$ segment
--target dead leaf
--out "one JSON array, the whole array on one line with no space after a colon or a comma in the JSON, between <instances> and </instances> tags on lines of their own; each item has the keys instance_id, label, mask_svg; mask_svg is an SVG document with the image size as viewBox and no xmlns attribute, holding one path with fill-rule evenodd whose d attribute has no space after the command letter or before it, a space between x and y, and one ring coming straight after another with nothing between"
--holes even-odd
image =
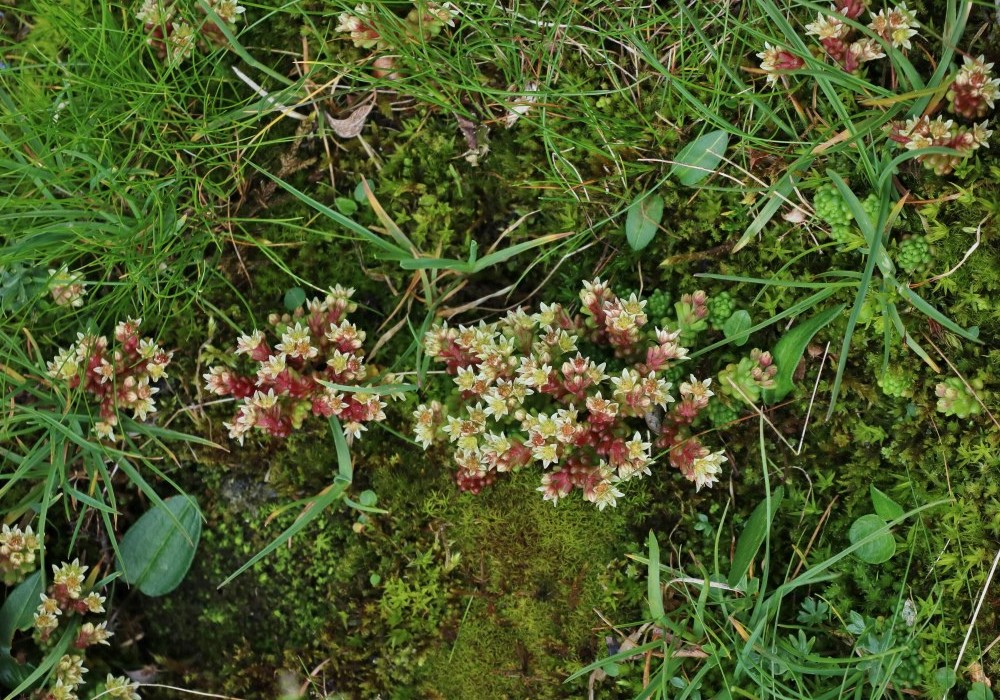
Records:
<instances>
[{"instance_id":1,"label":"dead leaf","mask_svg":"<svg viewBox=\"0 0 1000 700\"><path fill-rule=\"evenodd\" d=\"M530 82L525 85L525 92L528 93L516 99L508 109L508 114L505 120L505 125L507 129L512 128L519 118L527 113L532 105L538 100L537 95L530 93L536 93L538 89L538 84L534 82Z\"/></svg>"},{"instance_id":2,"label":"dead leaf","mask_svg":"<svg viewBox=\"0 0 1000 700\"><path fill-rule=\"evenodd\" d=\"M343 139L349 139L359 136L362 132L369 114L374 106L374 98L365 104L356 108L346 119L334 119L329 113L325 113L326 120L328 124L339 137Z\"/></svg>"}]
</instances>

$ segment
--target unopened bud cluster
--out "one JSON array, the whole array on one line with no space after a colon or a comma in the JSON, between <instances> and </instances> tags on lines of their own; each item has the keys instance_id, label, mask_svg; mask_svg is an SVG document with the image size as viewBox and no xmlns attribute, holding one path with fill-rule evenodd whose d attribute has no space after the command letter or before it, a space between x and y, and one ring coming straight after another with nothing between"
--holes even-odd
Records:
<instances>
[{"instance_id":1,"label":"unopened bud cluster","mask_svg":"<svg viewBox=\"0 0 1000 700\"><path fill-rule=\"evenodd\" d=\"M19 526L11 527L5 523L0 530L0 579L7 586L15 585L22 580L35 569L37 557L40 547L40 540L29 525L23 531Z\"/></svg>"},{"instance_id":2,"label":"unopened bud cluster","mask_svg":"<svg viewBox=\"0 0 1000 700\"><path fill-rule=\"evenodd\" d=\"M368 375L363 348L366 334L346 318L358 306L351 299L355 290L337 285L323 299L315 298L289 315L272 314L267 323L280 341L272 345L263 331L257 330L238 339L232 365L236 366L237 356L244 355L254 364L247 374L226 366L214 366L204 375L206 390L221 396L233 396L242 402L232 420L224 424L231 438L243 443L245 437L253 428L274 437L285 438L301 426L309 415L340 418L349 437L358 438L368 422L385 420L384 403L377 394L347 392L328 386L322 382L344 386L361 385Z\"/></svg>"},{"instance_id":3,"label":"unopened bud cluster","mask_svg":"<svg viewBox=\"0 0 1000 700\"><path fill-rule=\"evenodd\" d=\"M101 439L116 441L114 430L118 423L118 412L125 409L131 410L135 418L142 421L157 410L153 396L160 391L151 384L164 378L173 353L165 351L154 341L139 335L140 319L129 319L116 325L114 337L116 344L113 349L105 336L79 333L77 342L60 351L54 359L47 363L48 376L66 383L72 389L81 388L96 399L99 405L98 418L94 425L94 431Z\"/></svg>"},{"instance_id":4,"label":"unopened bud cluster","mask_svg":"<svg viewBox=\"0 0 1000 700\"><path fill-rule=\"evenodd\" d=\"M755 404L761 401L761 395L764 390L772 389L776 387L775 377L779 368L774 362L771 353L757 349L753 349L749 357L742 358L738 363L729 364L726 368L719 373L720 390L725 394L735 399Z\"/></svg>"},{"instance_id":5,"label":"unopened bud cluster","mask_svg":"<svg viewBox=\"0 0 1000 700\"><path fill-rule=\"evenodd\" d=\"M539 312L513 311L499 322L469 327L434 326L425 337L425 350L454 377L455 399L466 406L458 415L449 415L437 401L419 406L414 414L416 439L426 448L443 435L453 446L459 488L476 494L500 474L533 465L544 470L539 491L555 504L576 489L601 509L615 505L623 482L650 474L654 451L667 451L671 463L700 489L717 482L725 456L702 445L689 428L713 397L710 378L700 380L691 374L674 395L666 373L688 356L680 338L695 335L708 326L708 296L701 291L685 296L675 304L676 317L669 328L648 328L645 299L619 297L599 278L582 286L580 313L574 314L559 304L541 304ZM621 370L609 371L607 362L625 363ZM596 358L583 354L586 347L602 353Z\"/></svg>"},{"instance_id":6,"label":"unopened bud cluster","mask_svg":"<svg viewBox=\"0 0 1000 700\"><path fill-rule=\"evenodd\" d=\"M219 26L213 19L207 18L199 23L192 24L184 19L178 3L174 0L144 0L135 16L143 25L148 37L147 41L161 59L177 64L188 58L200 44L224 45L226 40ZM246 9L235 0L208 0L209 5L216 16L225 24L227 29L234 30L237 22Z\"/></svg>"},{"instance_id":7,"label":"unopened bud cluster","mask_svg":"<svg viewBox=\"0 0 1000 700\"><path fill-rule=\"evenodd\" d=\"M982 407L975 393L984 391L984 382L979 379L973 379L966 384L962 379L955 377L950 377L935 386L935 394L937 398L936 410L948 416L955 416L963 419L981 413Z\"/></svg>"}]
</instances>

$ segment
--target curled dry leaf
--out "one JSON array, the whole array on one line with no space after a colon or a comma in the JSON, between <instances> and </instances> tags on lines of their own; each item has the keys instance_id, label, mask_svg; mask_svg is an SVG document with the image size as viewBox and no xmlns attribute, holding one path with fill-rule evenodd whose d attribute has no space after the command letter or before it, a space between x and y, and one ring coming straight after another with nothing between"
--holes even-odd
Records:
<instances>
[{"instance_id":1,"label":"curled dry leaf","mask_svg":"<svg viewBox=\"0 0 1000 700\"><path fill-rule=\"evenodd\" d=\"M328 124L338 137L345 139L353 138L360 135L366 122L368 114L370 113L374 105L374 99L370 99L367 103L359 106L347 117L343 119L335 119L327 113L325 115Z\"/></svg>"},{"instance_id":2,"label":"curled dry leaf","mask_svg":"<svg viewBox=\"0 0 1000 700\"><path fill-rule=\"evenodd\" d=\"M516 99L508 108L508 114L504 121L506 128L512 128L518 119L529 111L531 105L537 102L537 97L534 93L538 91L538 85L534 82L530 82L526 84L524 89L526 94Z\"/></svg>"},{"instance_id":3,"label":"curled dry leaf","mask_svg":"<svg viewBox=\"0 0 1000 700\"><path fill-rule=\"evenodd\" d=\"M809 217L804 210L796 206L787 209L782 213L782 217L785 221L796 224L802 223Z\"/></svg>"}]
</instances>

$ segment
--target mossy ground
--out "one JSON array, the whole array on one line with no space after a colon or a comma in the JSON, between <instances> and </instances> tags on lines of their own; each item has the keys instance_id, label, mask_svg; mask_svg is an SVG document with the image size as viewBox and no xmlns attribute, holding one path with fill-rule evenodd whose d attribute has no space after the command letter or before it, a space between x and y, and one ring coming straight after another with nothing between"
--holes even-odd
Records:
<instances>
[{"instance_id":1,"label":"mossy ground","mask_svg":"<svg viewBox=\"0 0 1000 700\"><path fill-rule=\"evenodd\" d=\"M668 466L628 492L618 510L601 512L577 500L551 507L536 494L536 475L516 474L475 497L455 491L448 457L375 429L356 445L354 495L371 488L388 514L364 516L334 508L257 566L220 590L216 585L296 518L299 509L274 510L324 489L338 469L331 439L323 427L312 427L283 442L263 440L182 454L172 476L199 499L207 524L195 567L176 594L153 602L132 596L123 605L125 625L141 641L121 653L125 664L155 663L166 682L248 698L275 696L284 679L308 684L317 696L355 698L570 698L586 694L586 679L563 685L566 675L608 653L609 622L623 626L647 616L642 568L626 559L653 528L678 568L707 569L720 541L725 556L764 489L756 419L716 433L730 458L729 482L697 494ZM457 306L514 284L517 290L488 303L572 301L581 281L599 274L622 288L665 289L675 298L696 288L728 292L759 321L792 304L801 290L693 277L702 272L789 280L863 265L859 252L820 248L822 230L777 220L742 252L730 252L752 215L752 195L718 181L696 190L663 179L681 144L697 134L698 114L651 70L648 90L622 89L623 67L600 69L588 51L523 46L524 55L513 53L515 28L498 28L496 61L459 80L443 66L435 81L413 66L399 85L382 85L361 140L337 142L329 157L318 132L278 120L253 155L258 165L329 205L339 197L353 201L362 178L417 247L427 254L464 259L473 240L485 251L522 216L500 247L550 233L572 232L558 246L506 262L469 281L448 303ZM1000 240L996 220L1000 161L983 154L952 179L931 177L913 163L900 169L899 184L930 203L906 208L891 234L890 253L906 235L926 234L934 250L933 275L956 270L918 290L963 327L978 326L983 345L968 344L903 305L903 320L914 336L940 347L938 374L896 342L889 360L915 377L910 397L888 397L878 389L885 321L872 305L854 336L839 404L829 421L823 419L832 387L829 361L812 396L821 359L807 355L796 394L768 413L778 432L792 443L805 431L805 449L793 453L768 427L764 432L770 482L786 488L786 502L772 528L782 566L823 559L845 548L851 522L871 510L868 488L873 484L909 509L940 498L953 499L895 531L901 554L882 567L845 563L837 580L816 590L842 620L854 609L874 617L890 615L900 595L917 601L923 678L954 660L1000 535L998 434L985 415L964 422L935 413L933 387L953 366L966 377L980 377L995 397L1000 354L992 345L1000 328ZM410 274L374 257L358 242L228 153L192 171L212 187L174 192L164 206L195 222L160 251L158 261L198 287L198 295L159 296L159 277L142 289L167 345L179 350L163 414L202 403L199 373L208 359L277 310L290 286L355 286L359 325L375 329L393 310ZM245 47L290 71L288 48L309 41L327 69L364 84L363 53L330 35L340 3L310 3L274 14L241 37ZM521 62L558 67L560 91L545 123L528 118L505 130L498 95L520 76ZM615 214L645 188L658 183L668 214L651 246L639 253L629 250ZM244 90L217 62L195 60L206 81L178 102L202 124L239 104ZM120 279L136 272L128 243L115 239L103 292L121 308ZM177 425L225 444L216 426L230 407L209 406L181 414ZM473 163L455 114L463 112L490 126L489 151ZM709 89L717 77L681 60L677 73L718 110L741 111ZM778 146L767 153L739 152L750 174L770 181L787 156ZM404 365L411 337L402 330L379 352L378 366ZM984 649L1000 628L994 605L986 604L976 622L975 648ZM36 27L39 51L53 58L68 50L43 22ZM846 318L835 321L815 343L837 356ZM21 88L20 107L50 102L41 80ZM605 697L634 697L636 669L632 679L601 685ZM842 626L830 622L825 647L847 653ZM136 160L153 171L170 171L171 153ZM352 216L368 227L382 225L364 200ZM412 399L390 409L391 425L406 426ZM188 149L202 142L175 125L164 129ZM987 676L1000 672L1000 651L995 647L982 658ZM704 364L713 371L739 355L724 349ZM852 161L841 153L824 165L849 173ZM233 138L252 134L258 125L231 122ZM591 19L599 27L614 23L614 12L604 8ZM754 344L772 347L781 330L755 335ZM826 180L818 168L806 174L803 188ZM84 200L103 201L100 177ZM145 55L128 65L162 70ZM466 314L473 321L494 311L485 307ZM446 51L458 58L464 46L456 40Z\"/></svg>"}]
</instances>

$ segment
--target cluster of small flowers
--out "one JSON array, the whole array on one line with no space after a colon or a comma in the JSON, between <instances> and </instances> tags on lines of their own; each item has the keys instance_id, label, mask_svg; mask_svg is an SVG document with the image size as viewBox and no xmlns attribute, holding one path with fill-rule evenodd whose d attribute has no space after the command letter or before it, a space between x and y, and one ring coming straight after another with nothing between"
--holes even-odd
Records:
<instances>
[{"instance_id":1,"label":"cluster of small flowers","mask_svg":"<svg viewBox=\"0 0 1000 700\"><path fill-rule=\"evenodd\" d=\"M129 319L116 325L114 337L119 346L110 353L107 337L78 333L78 342L61 351L47 365L49 377L66 381L71 389L81 387L99 401L99 419L94 425L94 431L100 438L115 442L114 428L118 425L118 410L131 409L136 420L146 420L148 415L157 412L153 395L160 391L151 384L166 376L165 370L174 354L164 350L152 339L139 337L140 319Z\"/></svg>"},{"instance_id":2,"label":"cluster of small flowers","mask_svg":"<svg viewBox=\"0 0 1000 700\"><path fill-rule=\"evenodd\" d=\"M67 620L75 615L100 614L105 612L103 604L106 598L91 590L84 592L85 581L84 576L89 567L80 563L78 558L71 562L52 566L53 578L47 592L41 594L41 603L34 614L34 624L36 639L41 645L47 644L53 633L59 626L61 620ZM107 640L112 634L106 630L107 623L103 622L97 625L89 622L82 625L72 646L81 650L94 644L107 644Z\"/></svg>"},{"instance_id":3,"label":"cluster of small flowers","mask_svg":"<svg viewBox=\"0 0 1000 700\"><path fill-rule=\"evenodd\" d=\"M856 28L847 21L858 21L867 7L866 0L835 0L830 7L831 14L818 13L815 21L805 25L806 34L818 40L827 56L847 72L857 71L864 63L886 57L884 48L887 44L902 51L912 48L911 40L917 33L918 23L913 12L902 3L890 9L883 9L876 13L869 11L870 19L868 26L874 36L855 38ZM794 71L806 65L803 59L783 47L765 43L765 50L757 55L762 61L761 67L767 74L767 82L776 82L779 71Z\"/></svg>"},{"instance_id":4,"label":"cluster of small flowers","mask_svg":"<svg viewBox=\"0 0 1000 700\"><path fill-rule=\"evenodd\" d=\"M438 3L433 0L415 0L413 8L407 15L400 35L405 41L422 42L438 34L445 26L454 27L458 11L451 2ZM394 50L392 43L378 26L378 22L370 7L365 2L355 6L353 12L344 12L340 14L336 31L347 34L355 47L384 52ZM382 55L376 59L373 66L376 77L398 78L398 73L394 73L395 57Z\"/></svg>"},{"instance_id":5,"label":"cluster of small flowers","mask_svg":"<svg viewBox=\"0 0 1000 700\"><path fill-rule=\"evenodd\" d=\"M413 40L417 40L438 34L444 26L454 27L458 11L451 2L438 3L433 1L423 2L418 1L407 15L405 34ZM376 22L370 9L366 3L357 4L353 12L344 12L340 14L336 31L348 34L355 47L367 49L392 50L392 46L376 27Z\"/></svg>"},{"instance_id":6,"label":"cluster of small flowers","mask_svg":"<svg viewBox=\"0 0 1000 700\"><path fill-rule=\"evenodd\" d=\"M955 150L956 154L929 154L918 157L925 167L940 175L947 174L980 147L987 146L992 133L986 120L968 126L955 124L955 120L923 115L905 120L892 122L889 127L889 138L898 143L908 150L917 150L933 147L943 147ZM963 63L947 92L948 108L955 115L971 120L985 117L1000 96L1000 79L992 77L993 63L987 63L983 56L973 59L965 55Z\"/></svg>"},{"instance_id":7,"label":"cluster of small flowers","mask_svg":"<svg viewBox=\"0 0 1000 700\"><path fill-rule=\"evenodd\" d=\"M53 580L46 593L41 594L41 603L34 615L35 638L41 647L49 644L53 634L62 621L68 621L75 616L105 613L104 603L106 598L87 586L84 576L88 568L76 559L72 562L53 566ZM96 644L107 644L112 633L107 630L107 621L97 624L86 622L81 625L72 644L72 652L63 655L57 663L49 686L36 693L34 697L40 700L74 700L78 698L77 691L83 682L83 675L89 670L83 666L85 649ZM109 674L105 683L106 689L103 695L124 700L140 700L135 690L138 686L127 679Z\"/></svg>"},{"instance_id":8,"label":"cluster of small flowers","mask_svg":"<svg viewBox=\"0 0 1000 700\"><path fill-rule=\"evenodd\" d=\"M890 46L903 51L913 48L911 39L916 36L919 25L913 12L903 3L891 9L869 12L871 20L867 26L873 35L855 39L856 29L847 20L858 21L866 8L867 0L835 0L830 10L833 14L819 13L815 21L805 25L806 34L817 38L827 56L847 72L855 72L866 62L886 57L885 47ZM987 120L965 126L939 116L922 115L891 123L887 126L888 137L909 150L920 150L932 147L950 148L957 154L925 154L916 159L940 176L949 173L976 150L987 145L991 134ZM984 55L977 58L965 57L947 91L948 109L955 115L969 120L982 119L992 110L1000 94L1000 80L992 76L993 63L986 63ZM757 55L770 83L776 82L781 72L800 70L805 64L803 58L784 48L766 43L765 50Z\"/></svg>"},{"instance_id":9,"label":"cluster of small flowers","mask_svg":"<svg viewBox=\"0 0 1000 700\"><path fill-rule=\"evenodd\" d=\"M362 347L367 334L346 319L358 306L351 299L355 290L337 285L323 299L315 298L289 316L273 314L267 321L281 341L272 347L261 330L238 338L235 355L245 355L256 364L253 374L244 374L225 366L213 366L204 376L207 390L220 396L231 396L243 401L231 422L224 424L229 431L229 437L243 443L246 434L255 428L274 437L287 437L293 429L298 429L309 414L342 419L348 437L359 438L367 422L384 420L385 403L374 393L344 393L324 384L359 385L368 375Z\"/></svg>"},{"instance_id":10,"label":"cluster of small flowers","mask_svg":"<svg viewBox=\"0 0 1000 700\"><path fill-rule=\"evenodd\" d=\"M50 686L39 691L32 695L33 700L78 700L80 696L76 693L83 682L83 675L89 671L83 665L84 659L81 655L71 654L64 654L54 667L53 676L54 680ZM105 689L93 697L104 697L119 700L141 700L137 691L138 683L133 683L126 677L117 677L109 673L104 683Z\"/></svg>"},{"instance_id":11,"label":"cluster of small flowers","mask_svg":"<svg viewBox=\"0 0 1000 700\"><path fill-rule=\"evenodd\" d=\"M599 279L585 284L580 295L582 315L573 316L559 304L541 304L539 312L513 311L499 322L469 327L434 326L424 338L427 355L443 363L457 386L457 399L466 405L463 416L448 416L439 402L420 405L414 413L416 439L427 449L442 433L453 444L459 488L476 493L502 473L536 464L545 470L539 491L555 504L578 487L585 498L602 509L622 497L618 484L650 473L654 449L668 451L670 462L700 489L716 482L726 459L722 451L712 452L689 429L712 396L711 379L699 380L693 375L680 385L677 399L670 392L672 385L664 376L689 353L679 342L683 332L694 333L707 326L708 298L704 291L685 296L674 306L678 316L671 329L647 329L646 302L635 295L621 299ZM579 350L582 342L604 348L627 364L620 372L607 373L607 363L594 361ZM644 438L634 424L643 422L657 436Z\"/></svg>"},{"instance_id":12,"label":"cluster of small flowers","mask_svg":"<svg viewBox=\"0 0 1000 700\"><path fill-rule=\"evenodd\" d=\"M203 38L216 45L224 44L225 38L219 27L212 21L206 22L198 29L180 17L175 0L144 0L135 17L142 22L148 35L148 42L156 52L160 59L167 59L176 65L191 55L198 43L199 38ZM214 13L226 24L228 29L235 29L237 21L246 9L235 0L209 0L209 4Z\"/></svg>"},{"instance_id":13,"label":"cluster of small flowers","mask_svg":"<svg viewBox=\"0 0 1000 700\"><path fill-rule=\"evenodd\" d=\"M70 273L67 267L63 266L58 270L48 269L49 281L49 290L56 305L61 306L81 307L84 303L83 298L86 292L82 275L78 273Z\"/></svg>"},{"instance_id":14,"label":"cluster of small flowers","mask_svg":"<svg viewBox=\"0 0 1000 700\"><path fill-rule=\"evenodd\" d=\"M0 530L0 579L7 586L15 585L34 570L37 553L40 548L40 540L29 525L23 530L17 526L12 528L5 523Z\"/></svg>"}]
</instances>

